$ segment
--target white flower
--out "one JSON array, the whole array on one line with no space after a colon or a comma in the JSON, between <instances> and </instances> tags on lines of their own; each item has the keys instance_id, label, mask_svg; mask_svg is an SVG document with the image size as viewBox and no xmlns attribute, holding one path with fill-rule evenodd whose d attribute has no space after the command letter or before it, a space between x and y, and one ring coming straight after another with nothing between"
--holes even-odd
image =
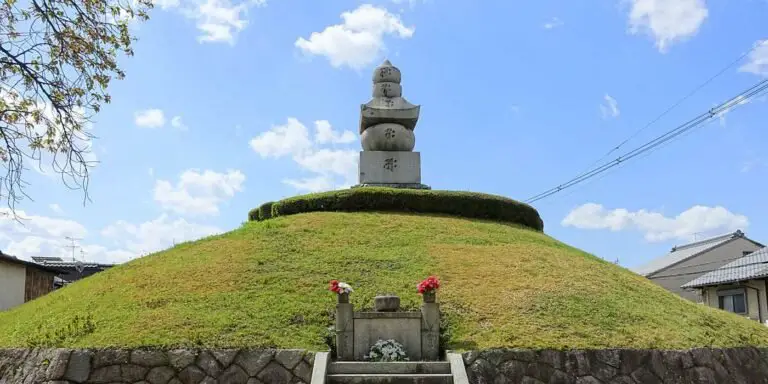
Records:
<instances>
[{"instance_id":1,"label":"white flower","mask_svg":"<svg viewBox=\"0 0 768 384\"><path fill-rule=\"evenodd\" d=\"M352 287L348 284L344 282L341 282L337 284L340 289L341 293L346 293L353 292L353 291Z\"/></svg>"}]
</instances>

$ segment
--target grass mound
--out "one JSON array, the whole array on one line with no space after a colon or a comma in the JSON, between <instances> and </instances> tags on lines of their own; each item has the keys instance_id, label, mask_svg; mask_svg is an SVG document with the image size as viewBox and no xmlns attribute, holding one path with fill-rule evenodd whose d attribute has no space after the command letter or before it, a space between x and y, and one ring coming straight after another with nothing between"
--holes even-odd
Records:
<instances>
[{"instance_id":1,"label":"grass mound","mask_svg":"<svg viewBox=\"0 0 768 384\"><path fill-rule=\"evenodd\" d=\"M264 347L326 349L324 336L335 308L335 296L326 290L330 278L349 282L356 289L350 298L357 309L372 307L375 294L394 293L401 297L403 308L417 309L421 299L416 293L416 283L431 274L438 274L442 282L438 297L446 324L444 336L452 349L500 347L545 348L684 348L702 346L768 345L768 328L738 316L685 301L637 275L557 241L539 232L512 225L455 218L405 214L319 212L251 222L232 232L188 243L115 267L9 311L0 312L0 347L35 346L85 347L148 346Z\"/></svg>"},{"instance_id":2,"label":"grass mound","mask_svg":"<svg viewBox=\"0 0 768 384\"><path fill-rule=\"evenodd\" d=\"M249 220L261 221L274 217L303 213L323 211L329 212L342 211L351 212L374 211L405 212L440 214L476 219L484 219L519 224L539 231L543 231L543 223L537 211L529 205L505 197L487 194L468 192L365 187L297 196L276 202L267 202L249 212Z\"/></svg>"}]
</instances>

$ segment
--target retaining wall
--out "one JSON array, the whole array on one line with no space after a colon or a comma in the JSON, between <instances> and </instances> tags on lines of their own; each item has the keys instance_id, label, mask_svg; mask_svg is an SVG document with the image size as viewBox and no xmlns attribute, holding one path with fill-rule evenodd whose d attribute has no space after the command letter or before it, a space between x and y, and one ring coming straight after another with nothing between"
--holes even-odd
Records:
<instances>
[{"instance_id":1,"label":"retaining wall","mask_svg":"<svg viewBox=\"0 0 768 384\"><path fill-rule=\"evenodd\" d=\"M30 384L34 383L57 384L73 383L220 384L310 384L314 353L301 350L204 350L194 349L154 350L138 349L82 350L60 349L0 349L0 384ZM734 348L730 349L695 349L684 351L635 350L576 350L572 351L490 350L467 352L462 355L470 383L475 384L566 384L727 383L768 384L768 348Z\"/></svg>"},{"instance_id":2,"label":"retaining wall","mask_svg":"<svg viewBox=\"0 0 768 384\"><path fill-rule=\"evenodd\" d=\"M158 350L126 350L120 349L100 350L38 349L0 349L0 384L21 384L44 383L48 384L87 383L198 384L230 383L235 384L301 384L310 382L314 353L298 350L208 350L178 349L166 351Z\"/></svg>"},{"instance_id":3,"label":"retaining wall","mask_svg":"<svg viewBox=\"0 0 768 384\"><path fill-rule=\"evenodd\" d=\"M488 350L463 353L469 381L473 384L501 384L505 383L546 384L641 384L671 383L675 384L694 383L763 384L768 382L768 348L735 348L731 349L695 349L683 351L637 350L610 350L574 351Z\"/></svg>"}]
</instances>

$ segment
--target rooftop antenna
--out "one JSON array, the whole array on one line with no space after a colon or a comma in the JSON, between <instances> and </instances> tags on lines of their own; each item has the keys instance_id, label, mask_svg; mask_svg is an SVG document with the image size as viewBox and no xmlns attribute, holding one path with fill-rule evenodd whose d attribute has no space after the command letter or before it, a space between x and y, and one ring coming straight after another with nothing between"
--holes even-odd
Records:
<instances>
[{"instance_id":1,"label":"rooftop antenna","mask_svg":"<svg viewBox=\"0 0 768 384\"><path fill-rule=\"evenodd\" d=\"M79 247L79 246L75 244L75 242L83 239L66 236L65 235L65 239L69 240L72 244L68 246L64 246L67 248L71 248L72 252L72 261L74 262L76 261L75 256L75 249Z\"/></svg>"}]
</instances>

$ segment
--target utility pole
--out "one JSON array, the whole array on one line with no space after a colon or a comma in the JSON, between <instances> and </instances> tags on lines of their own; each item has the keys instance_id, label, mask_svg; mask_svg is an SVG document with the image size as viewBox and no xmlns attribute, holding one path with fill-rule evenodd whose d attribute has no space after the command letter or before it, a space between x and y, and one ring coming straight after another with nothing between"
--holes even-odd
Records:
<instances>
[{"instance_id":1,"label":"utility pole","mask_svg":"<svg viewBox=\"0 0 768 384\"><path fill-rule=\"evenodd\" d=\"M76 238L68 236L64 237L71 242L71 245L67 246L64 247L69 248L70 248L72 252L72 261L75 262L75 249L80 247L76 245L76 241L81 240L83 239L77 238Z\"/></svg>"}]
</instances>

